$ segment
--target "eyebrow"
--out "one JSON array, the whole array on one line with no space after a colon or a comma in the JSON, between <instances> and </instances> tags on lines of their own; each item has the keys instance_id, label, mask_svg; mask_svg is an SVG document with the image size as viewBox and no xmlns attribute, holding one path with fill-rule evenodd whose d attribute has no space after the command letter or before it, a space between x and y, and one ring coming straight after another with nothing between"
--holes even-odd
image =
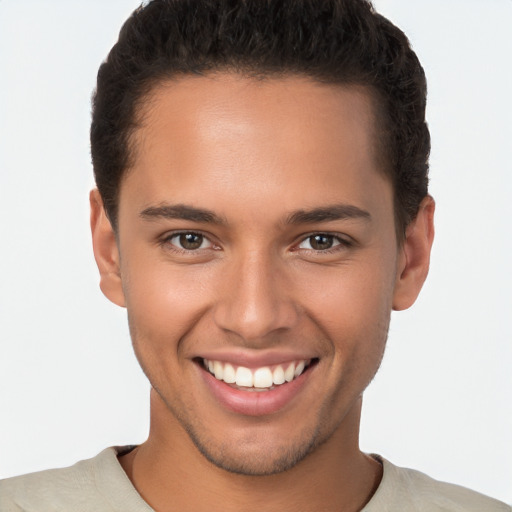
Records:
<instances>
[{"instance_id":1,"label":"eyebrow","mask_svg":"<svg viewBox=\"0 0 512 512\"><path fill-rule=\"evenodd\" d=\"M309 210L298 210L290 214L287 218L286 223L291 224L313 223L348 219L360 219L368 221L372 220L369 212L353 205L341 204L336 204L328 206L316 208Z\"/></svg>"},{"instance_id":2,"label":"eyebrow","mask_svg":"<svg viewBox=\"0 0 512 512\"><path fill-rule=\"evenodd\" d=\"M336 204L323 207L314 208L309 210L298 210L290 213L287 217L285 223L288 224L304 224L349 219L356 219L371 220L371 216L369 212L361 209L353 205L341 204ZM139 213L141 217L148 220L159 219L176 219L213 224L222 225L228 224L225 220L210 210L198 208L183 204L173 205L164 204L157 206L151 206L146 208Z\"/></svg>"},{"instance_id":3,"label":"eyebrow","mask_svg":"<svg viewBox=\"0 0 512 512\"><path fill-rule=\"evenodd\" d=\"M226 224L225 220L220 217L212 211L206 209L198 208L182 204L172 205L163 204L158 206L153 206L146 208L140 212L140 217L148 220L157 219L175 219L214 224Z\"/></svg>"}]
</instances>

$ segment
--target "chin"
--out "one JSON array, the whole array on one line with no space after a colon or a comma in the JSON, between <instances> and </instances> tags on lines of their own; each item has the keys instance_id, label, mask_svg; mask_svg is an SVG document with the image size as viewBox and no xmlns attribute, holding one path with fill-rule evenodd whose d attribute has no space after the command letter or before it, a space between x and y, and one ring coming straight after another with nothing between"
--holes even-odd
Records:
<instances>
[{"instance_id":1,"label":"chin","mask_svg":"<svg viewBox=\"0 0 512 512\"><path fill-rule=\"evenodd\" d=\"M275 419L267 418L255 423L253 418L246 426L239 424L230 428L212 429L210 425L198 420L197 415L182 409L179 415L172 405L157 391L163 405L181 427L183 434L187 436L203 457L218 468L234 474L250 476L265 476L278 474L290 470L310 455L331 436L330 428L321 428L320 422L311 422L307 425L282 425L275 425ZM215 420L214 424L219 425Z\"/></svg>"},{"instance_id":2,"label":"chin","mask_svg":"<svg viewBox=\"0 0 512 512\"><path fill-rule=\"evenodd\" d=\"M273 443L265 439L265 432L255 438L248 440L241 439L236 441L226 436L230 439L219 444L205 439L194 429L186 427L188 435L201 454L210 462L219 468L231 473L248 476L266 476L278 474L292 469L314 451L322 442L317 432L302 432L299 439L288 439L286 444L282 438Z\"/></svg>"}]
</instances>

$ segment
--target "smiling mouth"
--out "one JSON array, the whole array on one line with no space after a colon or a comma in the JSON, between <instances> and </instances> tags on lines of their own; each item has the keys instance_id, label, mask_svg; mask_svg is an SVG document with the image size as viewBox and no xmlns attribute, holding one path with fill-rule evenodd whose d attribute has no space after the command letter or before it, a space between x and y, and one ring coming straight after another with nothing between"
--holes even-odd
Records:
<instances>
[{"instance_id":1,"label":"smiling mouth","mask_svg":"<svg viewBox=\"0 0 512 512\"><path fill-rule=\"evenodd\" d=\"M246 367L234 365L220 361L206 359L202 358L200 362L206 371L207 371L218 380L222 381L234 388L245 391L253 392L269 391L296 379L309 369L318 359L299 360L271 366L264 366L252 369Z\"/></svg>"}]
</instances>

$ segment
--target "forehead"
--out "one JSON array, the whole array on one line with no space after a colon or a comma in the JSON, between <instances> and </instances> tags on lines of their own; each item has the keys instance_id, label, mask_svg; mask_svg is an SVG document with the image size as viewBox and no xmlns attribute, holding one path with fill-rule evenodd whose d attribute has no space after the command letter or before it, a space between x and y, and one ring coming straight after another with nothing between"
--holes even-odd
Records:
<instances>
[{"instance_id":1,"label":"forehead","mask_svg":"<svg viewBox=\"0 0 512 512\"><path fill-rule=\"evenodd\" d=\"M311 205L363 201L365 196L388 186L379 167L375 149L373 99L365 88L323 84L300 77L255 79L227 73L197 77L188 76L159 84L148 95L139 112L139 127L133 135L133 165L123 181L132 183L138 194L134 198L142 207L170 201L193 204L200 200L202 207L221 197L234 206L239 201L248 206L258 197L262 205L271 199L292 210ZM121 184L121 200L125 186Z\"/></svg>"},{"instance_id":2,"label":"forehead","mask_svg":"<svg viewBox=\"0 0 512 512\"><path fill-rule=\"evenodd\" d=\"M293 143L300 141L307 144L305 150L312 144L318 145L319 138L323 138L326 144L333 142L349 145L357 139L363 139L369 149L374 153L376 125L374 98L369 88L362 86L348 86L322 83L300 76L251 78L234 73L216 73L204 76L187 75L156 84L142 101L137 115L139 128L135 133L134 141L145 143L140 147L134 147L139 158L147 148L146 143L160 131L179 133L184 137L188 135L186 142L208 142L215 133L222 137L228 130L240 141L245 136L254 136L259 129L259 137L265 132L279 144L287 140ZM281 133L281 137L274 139L277 133ZM280 130L271 130L272 125ZM350 125L350 130L343 129Z\"/></svg>"}]
</instances>

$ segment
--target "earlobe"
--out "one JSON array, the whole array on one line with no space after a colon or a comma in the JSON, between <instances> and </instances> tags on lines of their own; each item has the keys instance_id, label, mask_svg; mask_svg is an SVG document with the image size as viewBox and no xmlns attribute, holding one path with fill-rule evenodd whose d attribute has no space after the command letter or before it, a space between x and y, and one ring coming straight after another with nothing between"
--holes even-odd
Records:
<instances>
[{"instance_id":1,"label":"earlobe","mask_svg":"<svg viewBox=\"0 0 512 512\"><path fill-rule=\"evenodd\" d=\"M121 277L119 251L114 231L105 211L101 197L97 189L93 189L90 193L90 218L92 237L94 255L100 274L100 287L103 293L110 301L119 306L124 307L125 303Z\"/></svg>"},{"instance_id":2,"label":"earlobe","mask_svg":"<svg viewBox=\"0 0 512 512\"><path fill-rule=\"evenodd\" d=\"M408 225L404 241L400 251L392 306L394 310L403 310L409 308L415 301L428 274L430 261L430 256L434 235L434 217L435 203L432 197L428 195L421 202L416 218Z\"/></svg>"}]
</instances>

